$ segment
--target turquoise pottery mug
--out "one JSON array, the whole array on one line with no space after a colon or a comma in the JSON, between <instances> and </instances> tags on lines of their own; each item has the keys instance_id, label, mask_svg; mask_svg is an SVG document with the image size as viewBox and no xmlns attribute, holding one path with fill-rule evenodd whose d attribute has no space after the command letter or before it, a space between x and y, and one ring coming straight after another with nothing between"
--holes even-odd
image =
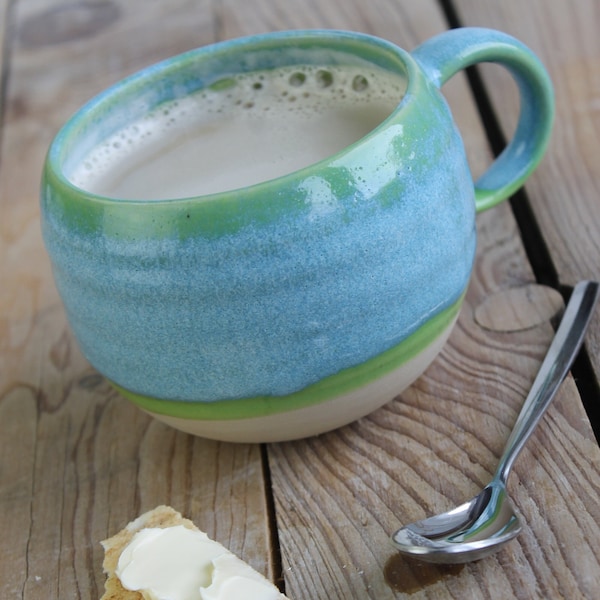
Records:
<instances>
[{"instance_id":1,"label":"turquoise pottery mug","mask_svg":"<svg viewBox=\"0 0 600 600\"><path fill-rule=\"evenodd\" d=\"M124 396L155 417L186 432L220 440L250 442L285 440L322 433L362 417L395 397L422 373L442 348L457 317L469 280L476 246L475 213L492 207L518 189L541 160L550 134L553 116L553 93L546 71L531 51L510 36L492 30L467 28L445 32L409 53L384 40L356 33L333 31L278 32L224 42L180 55L133 75L92 100L71 118L52 142L44 168L41 197L43 235L72 330L85 356ZM281 176L241 188L202 196L157 200L113 198L92 193L73 183L73 173L92 147L158 106L242 74L295 65L376 67L402 78L405 88L401 101L388 117L361 138L331 156ZM440 87L459 70L478 62L496 62L507 68L518 84L521 104L518 126L509 145L474 184L461 140Z\"/></svg>"}]
</instances>

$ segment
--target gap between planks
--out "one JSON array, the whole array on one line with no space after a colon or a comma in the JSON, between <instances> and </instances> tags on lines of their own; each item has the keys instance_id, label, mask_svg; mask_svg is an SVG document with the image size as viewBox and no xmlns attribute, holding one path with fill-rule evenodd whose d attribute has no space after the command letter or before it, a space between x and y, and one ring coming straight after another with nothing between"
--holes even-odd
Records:
<instances>
[{"instance_id":1,"label":"gap between planks","mask_svg":"<svg viewBox=\"0 0 600 600\"><path fill-rule=\"evenodd\" d=\"M537 283L554 288L562 294L566 303L572 291L572 287L561 285L558 273L547 244L533 210L525 188L521 188L509 200L512 212L521 235L523 246ZM498 156L506 146L507 141L478 68L474 66L466 69L468 85L480 116L489 145L494 157ZM591 361L587 349L584 343L571 370L586 413L589 419L597 441L600 445L600 406L597 401L600 396L600 385L596 379ZM463 26L452 0L439 0L441 8L450 29Z\"/></svg>"}]
</instances>

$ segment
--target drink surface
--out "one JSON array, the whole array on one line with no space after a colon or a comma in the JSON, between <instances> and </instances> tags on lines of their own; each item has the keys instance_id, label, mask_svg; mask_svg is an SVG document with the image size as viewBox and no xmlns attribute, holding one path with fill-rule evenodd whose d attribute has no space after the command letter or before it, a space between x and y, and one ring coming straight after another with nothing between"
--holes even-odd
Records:
<instances>
[{"instance_id":1,"label":"drink surface","mask_svg":"<svg viewBox=\"0 0 600 600\"><path fill-rule=\"evenodd\" d=\"M327 67L305 66L261 71L221 80L209 88L186 97L163 104L143 118L115 134L92 150L69 178L74 184L91 192L113 198L153 200L196 196L241 188L287 174L331 156L366 135L390 115L402 98L406 83L401 77L374 67Z\"/></svg>"}]
</instances>

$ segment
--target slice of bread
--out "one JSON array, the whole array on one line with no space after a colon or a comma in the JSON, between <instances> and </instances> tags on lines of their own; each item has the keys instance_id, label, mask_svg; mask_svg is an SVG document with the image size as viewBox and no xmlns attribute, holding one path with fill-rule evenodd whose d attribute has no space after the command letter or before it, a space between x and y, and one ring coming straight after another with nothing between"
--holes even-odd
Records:
<instances>
[{"instance_id":1,"label":"slice of bread","mask_svg":"<svg viewBox=\"0 0 600 600\"><path fill-rule=\"evenodd\" d=\"M123 587L116 573L120 555L139 531L149 528L166 528L180 525L195 531L200 531L190 520L183 518L181 514L170 507L163 505L143 514L129 524L122 530L112 537L101 542L105 552L103 568L107 576L104 593L101 600L144 600L144 596L141 592L128 590ZM243 569L251 569L247 564L243 563ZM285 600L285 596L281 594L278 598ZM261 578L263 577L257 574Z\"/></svg>"}]
</instances>

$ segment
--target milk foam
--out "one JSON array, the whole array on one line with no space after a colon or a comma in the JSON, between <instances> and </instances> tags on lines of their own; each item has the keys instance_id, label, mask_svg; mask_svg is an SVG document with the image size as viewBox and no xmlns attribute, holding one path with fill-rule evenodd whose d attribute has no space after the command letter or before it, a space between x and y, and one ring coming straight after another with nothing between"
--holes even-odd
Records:
<instances>
[{"instance_id":1,"label":"milk foam","mask_svg":"<svg viewBox=\"0 0 600 600\"><path fill-rule=\"evenodd\" d=\"M189 96L163 104L143 118L112 136L91 151L69 178L74 184L93 193L115 198L150 199L182 198L236 189L287 174L334 154L367 134L387 117L402 99L406 82L398 76L376 68L302 66L263 71L220 80L208 88Z\"/></svg>"}]
</instances>

